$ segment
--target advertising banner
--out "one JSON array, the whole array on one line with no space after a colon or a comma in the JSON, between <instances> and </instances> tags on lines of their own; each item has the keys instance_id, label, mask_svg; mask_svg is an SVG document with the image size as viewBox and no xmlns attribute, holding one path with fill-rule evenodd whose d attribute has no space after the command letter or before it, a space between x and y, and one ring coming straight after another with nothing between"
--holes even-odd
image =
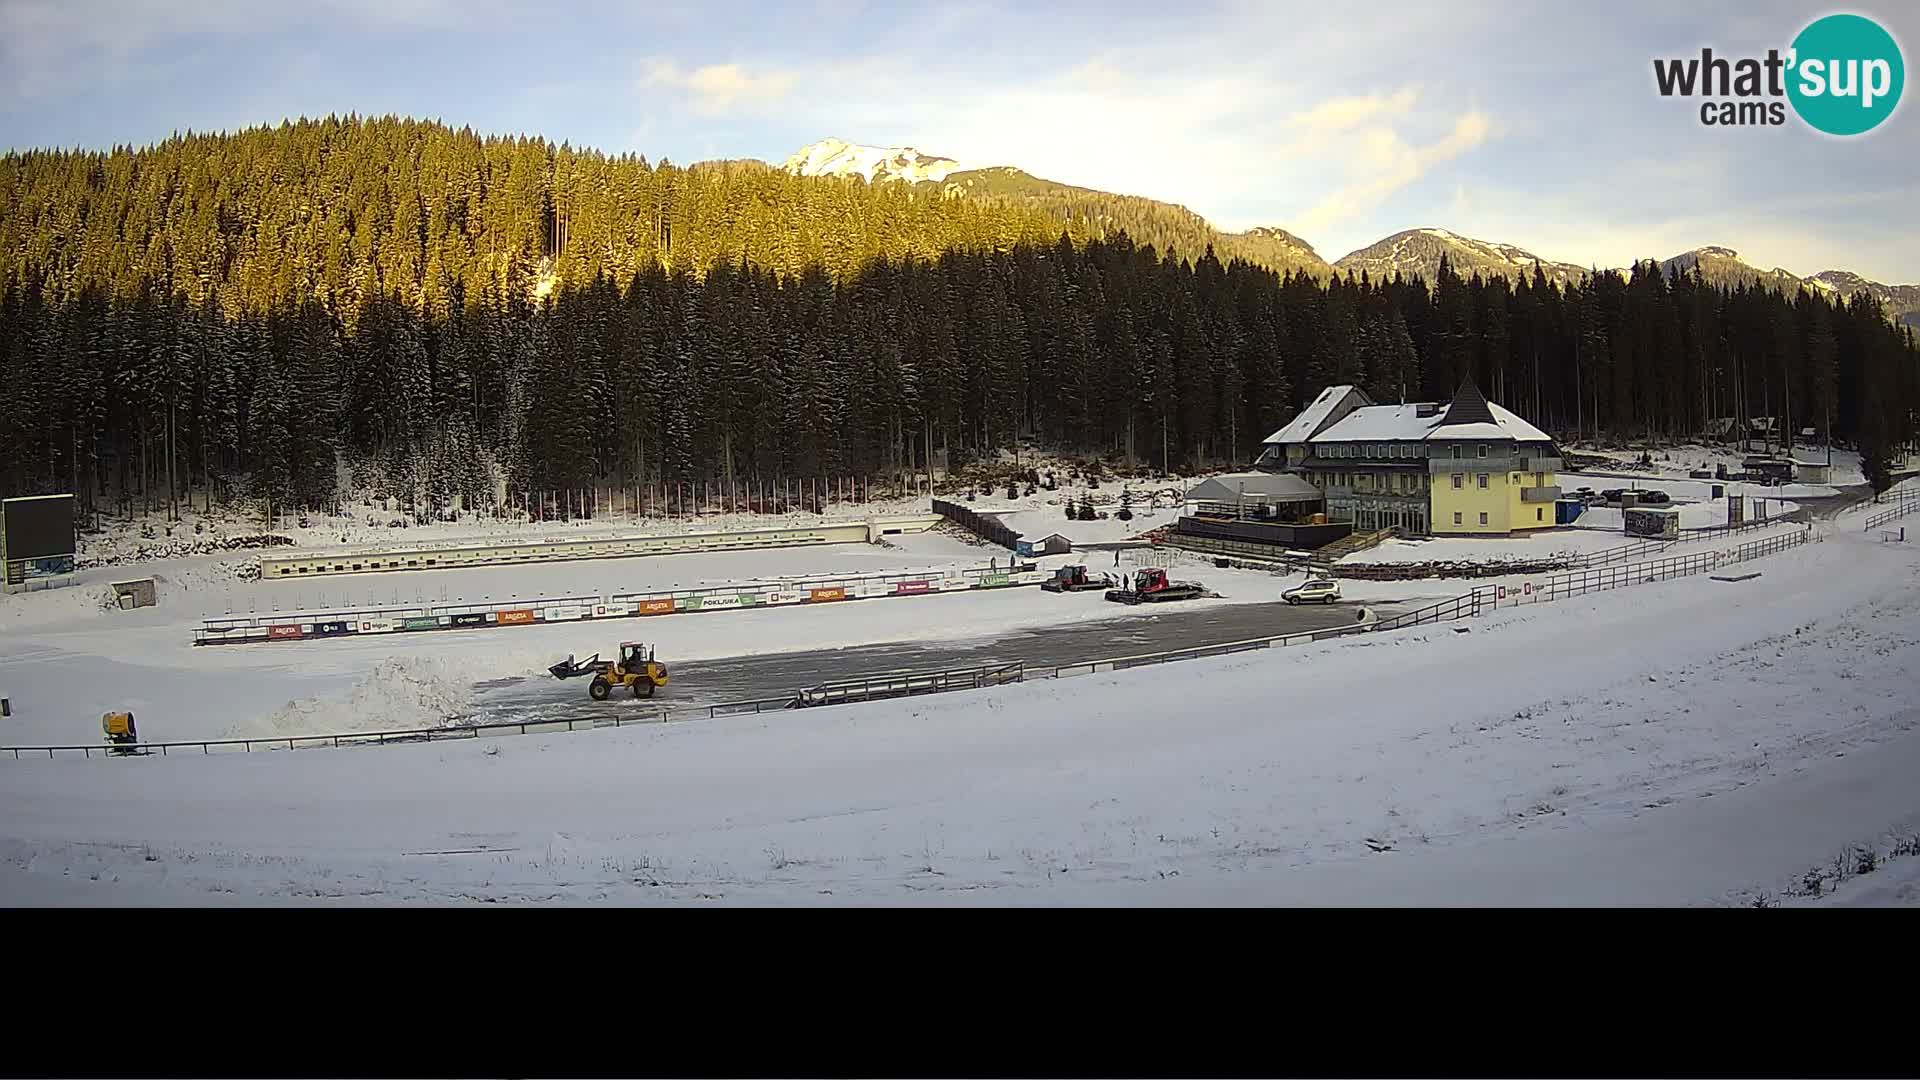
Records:
<instances>
[{"instance_id":1,"label":"advertising banner","mask_svg":"<svg viewBox=\"0 0 1920 1080\"><path fill-rule=\"evenodd\" d=\"M638 615L651 615L671 613L675 610L675 600L671 598L641 600L638 605Z\"/></svg>"},{"instance_id":2,"label":"advertising banner","mask_svg":"<svg viewBox=\"0 0 1920 1080\"><path fill-rule=\"evenodd\" d=\"M930 583L924 579L914 581L906 581L895 583L894 592L899 595L923 594L929 591Z\"/></svg>"},{"instance_id":3,"label":"advertising banner","mask_svg":"<svg viewBox=\"0 0 1920 1080\"><path fill-rule=\"evenodd\" d=\"M810 590L809 598L810 602L836 601L845 599L846 595L844 587L835 586L826 588L817 588Z\"/></svg>"},{"instance_id":4,"label":"advertising banner","mask_svg":"<svg viewBox=\"0 0 1920 1080\"><path fill-rule=\"evenodd\" d=\"M406 630L421 630L436 629L443 625L439 618L432 616L406 617L402 623L402 628Z\"/></svg>"},{"instance_id":5,"label":"advertising banner","mask_svg":"<svg viewBox=\"0 0 1920 1080\"><path fill-rule=\"evenodd\" d=\"M457 627L466 627L482 625L486 622L485 615L481 613L459 613L450 616L450 625Z\"/></svg>"},{"instance_id":6,"label":"advertising banner","mask_svg":"<svg viewBox=\"0 0 1920 1080\"><path fill-rule=\"evenodd\" d=\"M300 626L296 624L280 624L267 627L269 639L296 639L302 637L302 631Z\"/></svg>"},{"instance_id":7,"label":"advertising banner","mask_svg":"<svg viewBox=\"0 0 1920 1080\"><path fill-rule=\"evenodd\" d=\"M528 609L518 609L498 612L496 622L503 625L522 624L535 622L535 613Z\"/></svg>"},{"instance_id":8,"label":"advertising banner","mask_svg":"<svg viewBox=\"0 0 1920 1080\"><path fill-rule=\"evenodd\" d=\"M70 555L9 560L6 564L6 584L19 585L29 581L51 578L74 573L74 557Z\"/></svg>"}]
</instances>

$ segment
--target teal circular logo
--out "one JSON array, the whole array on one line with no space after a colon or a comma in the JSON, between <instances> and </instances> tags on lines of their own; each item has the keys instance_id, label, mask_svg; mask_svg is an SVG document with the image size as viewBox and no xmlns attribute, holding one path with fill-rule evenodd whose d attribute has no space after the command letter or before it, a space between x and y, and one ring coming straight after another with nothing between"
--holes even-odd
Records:
<instances>
[{"instance_id":1,"label":"teal circular logo","mask_svg":"<svg viewBox=\"0 0 1920 1080\"><path fill-rule=\"evenodd\" d=\"M1801 31L1791 44L1788 96L1797 114L1812 127L1829 135L1846 136L1861 134L1876 127L1895 111L1904 86L1904 62L1894 37L1873 20L1853 14L1833 14L1814 21Z\"/></svg>"}]
</instances>

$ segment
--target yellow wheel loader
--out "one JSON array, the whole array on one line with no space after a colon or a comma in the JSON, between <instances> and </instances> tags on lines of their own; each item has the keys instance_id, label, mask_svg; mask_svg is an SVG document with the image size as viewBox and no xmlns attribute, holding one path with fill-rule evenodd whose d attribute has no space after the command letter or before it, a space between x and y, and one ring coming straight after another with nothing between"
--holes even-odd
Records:
<instances>
[{"instance_id":1,"label":"yellow wheel loader","mask_svg":"<svg viewBox=\"0 0 1920 1080\"><path fill-rule=\"evenodd\" d=\"M620 645L619 659L615 661L602 661L597 653L585 661L575 662L572 657L549 668L550 673L560 680L590 674L589 695L596 701L606 701L614 689L620 687L629 688L635 698L647 698L652 696L656 688L665 686L670 681L666 664L656 661L652 647L634 642L625 642Z\"/></svg>"}]
</instances>

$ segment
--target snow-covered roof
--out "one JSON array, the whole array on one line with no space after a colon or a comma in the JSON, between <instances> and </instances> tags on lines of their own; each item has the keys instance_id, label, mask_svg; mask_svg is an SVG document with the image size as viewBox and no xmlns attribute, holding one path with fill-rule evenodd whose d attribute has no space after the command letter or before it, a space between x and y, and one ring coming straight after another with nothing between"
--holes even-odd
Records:
<instances>
[{"instance_id":1,"label":"snow-covered roof","mask_svg":"<svg viewBox=\"0 0 1920 1080\"><path fill-rule=\"evenodd\" d=\"M1265 440L1265 444L1288 443L1300 443L1312 438L1331 412L1350 394L1359 393L1364 404L1371 405L1370 399L1352 385L1339 385L1323 389L1319 395L1288 424Z\"/></svg>"},{"instance_id":2,"label":"snow-covered roof","mask_svg":"<svg viewBox=\"0 0 1920 1080\"><path fill-rule=\"evenodd\" d=\"M1368 406L1356 409L1311 440L1315 443L1408 440L1422 440L1444 418L1440 412L1430 410L1430 415L1419 416L1420 404Z\"/></svg>"},{"instance_id":3,"label":"snow-covered roof","mask_svg":"<svg viewBox=\"0 0 1920 1080\"><path fill-rule=\"evenodd\" d=\"M1225 503L1237 501L1242 498L1270 502L1288 502L1317 501L1322 498L1321 492L1310 483L1295 475L1260 472L1223 474L1204 481L1188 491L1185 497L1187 501Z\"/></svg>"},{"instance_id":4,"label":"snow-covered roof","mask_svg":"<svg viewBox=\"0 0 1920 1080\"><path fill-rule=\"evenodd\" d=\"M1507 439L1513 437L1497 423L1489 422L1476 422L1447 425L1432 432L1432 437L1440 439Z\"/></svg>"},{"instance_id":5,"label":"snow-covered roof","mask_svg":"<svg viewBox=\"0 0 1920 1080\"><path fill-rule=\"evenodd\" d=\"M1551 437L1504 407L1487 401L1469 382L1452 403L1411 403L1396 405L1374 405L1353 386L1328 387L1288 425L1264 441L1268 444L1415 441L1430 439L1498 439L1522 442L1550 442ZM1315 433L1328 415L1351 393L1358 393L1364 403ZM1465 421L1448 424L1448 418Z\"/></svg>"},{"instance_id":6,"label":"snow-covered roof","mask_svg":"<svg viewBox=\"0 0 1920 1080\"><path fill-rule=\"evenodd\" d=\"M1550 436L1502 406L1487 401L1486 405L1494 421L1447 425L1435 428L1428 437L1435 439L1508 439L1520 442L1551 442Z\"/></svg>"},{"instance_id":7,"label":"snow-covered roof","mask_svg":"<svg viewBox=\"0 0 1920 1080\"><path fill-rule=\"evenodd\" d=\"M1505 429L1510 437L1520 442L1534 442L1551 441L1551 436L1499 404L1490 402L1489 406L1501 427Z\"/></svg>"}]
</instances>

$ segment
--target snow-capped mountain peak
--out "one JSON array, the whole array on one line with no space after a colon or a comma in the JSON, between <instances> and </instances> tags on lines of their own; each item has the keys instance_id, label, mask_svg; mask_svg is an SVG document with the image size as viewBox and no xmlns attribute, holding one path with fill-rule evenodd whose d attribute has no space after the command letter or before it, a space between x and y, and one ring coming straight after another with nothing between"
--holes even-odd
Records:
<instances>
[{"instance_id":1,"label":"snow-capped mountain peak","mask_svg":"<svg viewBox=\"0 0 1920 1080\"><path fill-rule=\"evenodd\" d=\"M1401 231L1339 259L1333 266L1340 271L1364 272L1379 280L1396 272L1408 275L1418 275L1430 282L1435 280L1441 255L1446 255L1457 274L1466 277L1478 272L1482 276L1497 274L1516 280L1532 276L1536 265L1548 279L1563 281L1578 279L1581 267L1545 260L1524 249L1508 244L1490 242L1464 236L1441 228L1428 227Z\"/></svg>"},{"instance_id":2,"label":"snow-capped mountain peak","mask_svg":"<svg viewBox=\"0 0 1920 1080\"><path fill-rule=\"evenodd\" d=\"M925 154L912 147L881 147L850 143L837 138L827 138L802 148L787 159L782 166L788 172L804 176L861 176L870 182L897 179L911 183L943 180L950 174L967 168L951 158Z\"/></svg>"}]
</instances>

